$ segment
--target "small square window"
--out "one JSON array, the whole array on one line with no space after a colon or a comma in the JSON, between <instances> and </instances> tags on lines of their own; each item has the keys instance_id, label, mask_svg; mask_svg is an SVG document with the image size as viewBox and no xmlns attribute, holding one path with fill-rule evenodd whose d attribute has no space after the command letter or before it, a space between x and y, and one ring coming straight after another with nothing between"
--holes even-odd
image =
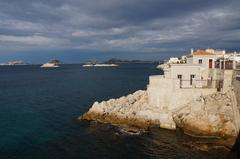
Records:
<instances>
[{"instance_id":1,"label":"small square window","mask_svg":"<svg viewBox=\"0 0 240 159\"><path fill-rule=\"evenodd\" d=\"M178 79L182 79L182 75L177 75Z\"/></svg>"},{"instance_id":2,"label":"small square window","mask_svg":"<svg viewBox=\"0 0 240 159\"><path fill-rule=\"evenodd\" d=\"M202 64L202 59L199 59L198 62L200 64Z\"/></svg>"}]
</instances>

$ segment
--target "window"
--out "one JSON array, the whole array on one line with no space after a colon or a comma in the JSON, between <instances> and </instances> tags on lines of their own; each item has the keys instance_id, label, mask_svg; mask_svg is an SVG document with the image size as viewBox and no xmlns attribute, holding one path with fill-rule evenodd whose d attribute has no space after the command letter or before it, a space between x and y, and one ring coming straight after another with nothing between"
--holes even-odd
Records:
<instances>
[{"instance_id":1,"label":"window","mask_svg":"<svg viewBox=\"0 0 240 159\"><path fill-rule=\"evenodd\" d=\"M202 59L199 59L198 62L200 64L202 64L203 60L202 62Z\"/></svg>"},{"instance_id":2,"label":"window","mask_svg":"<svg viewBox=\"0 0 240 159\"><path fill-rule=\"evenodd\" d=\"M182 75L177 75L178 80L179 79L182 79Z\"/></svg>"},{"instance_id":3,"label":"window","mask_svg":"<svg viewBox=\"0 0 240 159\"><path fill-rule=\"evenodd\" d=\"M180 75L177 75L177 77L180 81L180 88L182 88L182 75L178 74Z\"/></svg>"},{"instance_id":4,"label":"window","mask_svg":"<svg viewBox=\"0 0 240 159\"><path fill-rule=\"evenodd\" d=\"M190 77L190 85L194 84L193 83L193 78L195 78L195 75L191 74Z\"/></svg>"},{"instance_id":5,"label":"window","mask_svg":"<svg viewBox=\"0 0 240 159\"><path fill-rule=\"evenodd\" d=\"M213 59L209 59L209 68L213 68Z\"/></svg>"}]
</instances>

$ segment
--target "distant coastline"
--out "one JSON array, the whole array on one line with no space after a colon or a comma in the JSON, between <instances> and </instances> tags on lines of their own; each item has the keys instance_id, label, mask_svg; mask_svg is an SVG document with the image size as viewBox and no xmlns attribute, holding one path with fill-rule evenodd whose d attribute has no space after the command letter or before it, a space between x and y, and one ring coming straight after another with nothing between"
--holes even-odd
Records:
<instances>
[{"instance_id":1,"label":"distant coastline","mask_svg":"<svg viewBox=\"0 0 240 159\"><path fill-rule=\"evenodd\" d=\"M104 63L109 64L114 64L129 63L156 63L156 61L152 61L142 60L123 60L115 58L111 58L113 59L110 59L104 62Z\"/></svg>"},{"instance_id":2,"label":"distant coastline","mask_svg":"<svg viewBox=\"0 0 240 159\"><path fill-rule=\"evenodd\" d=\"M96 64L100 66L114 66L116 65L111 65L109 64L114 64L118 65L120 64L143 63L154 63L158 64L163 62L161 61L157 61L139 60L128 60L115 58L111 58L111 59L104 61L98 61L93 59L88 61L82 62L72 62L74 63L68 62L61 62L61 65L72 65L74 64L79 65L83 65ZM13 61L0 62L0 66L11 66L28 65L41 65L45 63L39 62L35 63L31 62L27 62L22 60L11 60Z\"/></svg>"},{"instance_id":3,"label":"distant coastline","mask_svg":"<svg viewBox=\"0 0 240 159\"><path fill-rule=\"evenodd\" d=\"M116 67L120 65L121 64L129 64L133 63L131 64L144 63L157 63L153 61L136 60L123 60L115 58L111 58L113 59L110 59L104 62L99 62L96 60L92 60L88 61L83 64L82 63L82 67Z\"/></svg>"}]
</instances>

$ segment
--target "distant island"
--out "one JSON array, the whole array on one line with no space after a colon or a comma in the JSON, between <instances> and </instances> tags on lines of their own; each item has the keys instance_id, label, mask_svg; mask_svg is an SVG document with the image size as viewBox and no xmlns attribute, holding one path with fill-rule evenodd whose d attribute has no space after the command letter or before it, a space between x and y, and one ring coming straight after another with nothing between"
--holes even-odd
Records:
<instances>
[{"instance_id":1,"label":"distant island","mask_svg":"<svg viewBox=\"0 0 240 159\"><path fill-rule=\"evenodd\" d=\"M1 66L9 66L22 65L27 65L29 64L25 62L20 60L15 60L17 61L11 61L4 63L0 63Z\"/></svg>"},{"instance_id":2,"label":"distant island","mask_svg":"<svg viewBox=\"0 0 240 159\"><path fill-rule=\"evenodd\" d=\"M55 59L53 60L52 60L40 66L42 68L56 68L60 66L62 64L64 64L60 61Z\"/></svg>"},{"instance_id":3,"label":"distant island","mask_svg":"<svg viewBox=\"0 0 240 159\"><path fill-rule=\"evenodd\" d=\"M123 60L115 58L111 58L113 59L108 59L110 60L103 62L106 64L114 64L129 63L155 63L153 61L139 60Z\"/></svg>"},{"instance_id":4,"label":"distant island","mask_svg":"<svg viewBox=\"0 0 240 159\"><path fill-rule=\"evenodd\" d=\"M99 63L95 60L90 60L92 61L89 61L82 65L82 67L115 67L120 66L114 63Z\"/></svg>"},{"instance_id":5,"label":"distant island","mask_svg":"<svg viewBox=\"0 0 240 159\"><path fill-rule=\"evenodd\" d=\"M115 67L120 65L118 64L131 63L154 63L153 61L149 61L137 60L123 60L115 58L111 58L113 59L110 59L104 62L99 62L96 60L91 60L87 62L86 62L81 66L86 67Z\"/></svg>"}]
</instances>

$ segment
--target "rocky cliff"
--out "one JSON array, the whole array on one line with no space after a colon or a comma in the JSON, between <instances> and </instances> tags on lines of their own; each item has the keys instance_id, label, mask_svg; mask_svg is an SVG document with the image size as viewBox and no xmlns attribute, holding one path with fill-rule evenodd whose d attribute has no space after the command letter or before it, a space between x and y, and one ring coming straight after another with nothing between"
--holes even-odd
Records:
<instances>
[{"instance_id":1,"label":"rocky cliff","mask_svg":"<svg viewBox=\"0 0 240 159\"><path fill-rule=\"evenodd\" d=\"M91 120L99 121L101 122L114 124L123 126L127 127L131 129L145 129L149 127L150 126L160 126L160 123L159 116L161 116L160 112L159 112L158 108L149 105L148 102L148 96L146 91L145 91L140 90L136 92L127 96L124 96L120 98L116 99L112 99L98 103L99 102L95 102L88 112L84 114L80 117L80 119Z\"/></svg>"},{"instance_id":2,"label":"rocky cliff","mask_svg":"<svg viewBox=\"0 0 240 159\"><path fill-rule=\"evenodd\" d=\"M107 101L95 102L88 112L82 115L80 119L97 121L105 123L110 123L114 125L119 125L127 128L133 131L141 129L146 129L151 126L156 126L170 129L174 129L176 128L171 126L176 123L177 126L183 129L185 133L195 136L204 137L213 137L226 138L233 137L237 135L237 133L234 121L232 91L222 94L223 93L218 93L206 96L199 97L199 99L192 101L188 104L184 106L180 109L174 111L172 116L175 123L166 124L168 122L164 121L164 124L161 123L165 117L166 113L159 111L159 108L152 106L148 104L148 96L146 91L141 90L132 94L116 99L111 99Z\"/></svg>"},{"instance_id":3,"label":"rocky cliff","mask_svg":"<svg viewBox=\"0 0 240 159\"><path fill-rule=\"evenodd\" d=\"M177 125L183 129L185 133L197 136L205 136L222 137L237 136L237 132L236 127L234 122L233 105L233 101L231 91L223 94L222 93L218 93L199 98L196 100L191 102L181 109L177 111L173 114L173 118Z\"/></svg>"}]
</instances>

